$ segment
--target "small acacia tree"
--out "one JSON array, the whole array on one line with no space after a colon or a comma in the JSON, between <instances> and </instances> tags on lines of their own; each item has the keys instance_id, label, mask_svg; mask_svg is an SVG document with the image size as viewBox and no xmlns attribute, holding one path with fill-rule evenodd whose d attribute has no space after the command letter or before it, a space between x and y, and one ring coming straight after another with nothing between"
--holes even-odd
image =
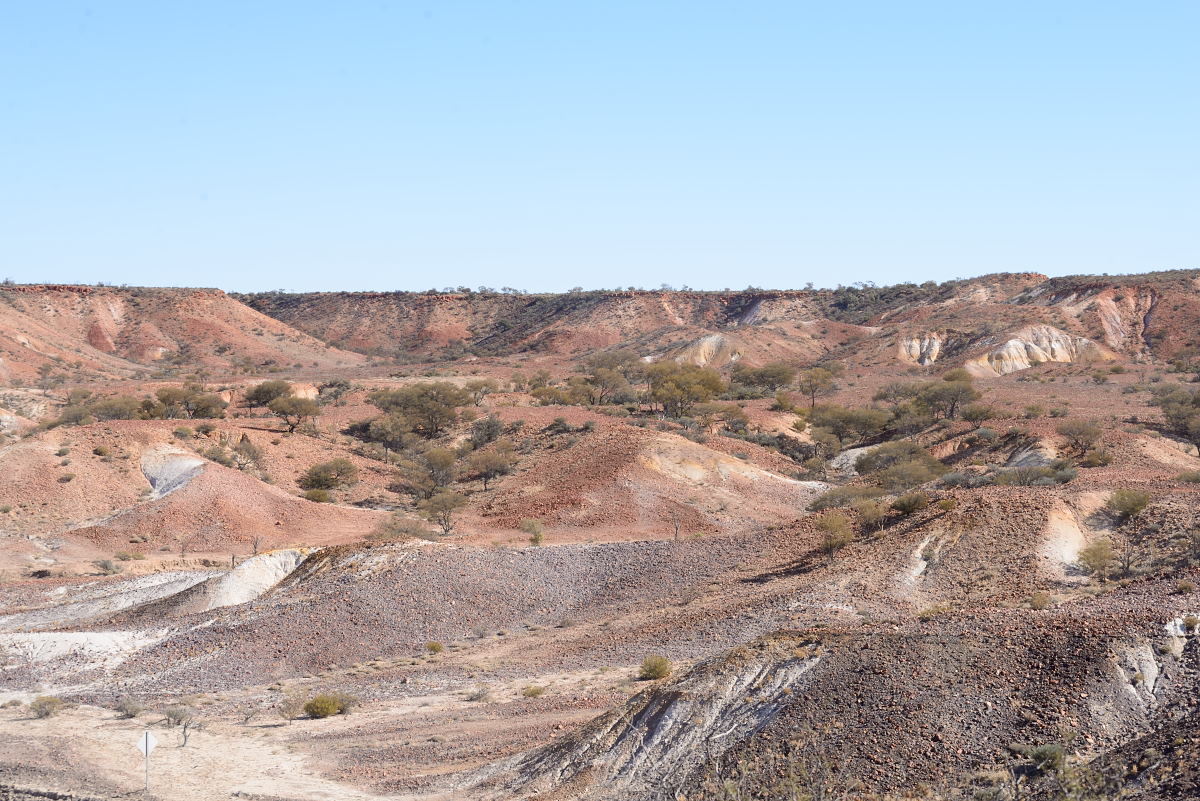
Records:
<instances>
[{"instance_id":1,"label":"small acacia tree","mask_svg":"<svg viewBox=\"0 0 1200 801\"><path fill-rule=\"evenodd\" d=\"M833 373L827 369L822 367L814 367L800 373L796 381L796 389L810 400L810 408L814 408L818 397L832 393L835 387Z\"/></svg>"},{"instance_id":2,"label":"small acacia tree","mask_svg":"<svg viewBox=\"0 0 1200 801\"><path fill-rule=\"evenodd\" d=\"M1107 578L1116 560L1114 549L1110 539L1104 538L1092 543L1081 550L1078 557L1079 562L1089 574L1095 576L1103 583Z\"/></svg>"},{"instance_id":3,"label":"small acacia tree","mask_svg":"<svg viewBox=\"0 0 1200 801\"><path fill-rule=\"evenodd\" d=\"M247 389L243 399L246 406L252 409L261 406L265 406L278 398L293 395L292 385L286 381L280 380L268 380Z\"/></svg>"},{"instance_id":4,"label":"small acacia tree","mask_svg":"<svg viewBox=\"0 0 1200 801\"><path fill-rule=\"evenodd\" d=\"M474 452L468 457L466 465L468 472L479 477L483 484L483 489L486 491L491 480L507 474L512 470L512 460L509 454L496 450Z\"/></svg>"},{"instance_id":5,"label":"small acacia tree","mask_svg":"<svg viewBox=\"0 0 1200 801\"><path fill-rule=\"evenodd\" d=\"M285 423L289 432L293 432L306 421L319 415L321 407L315 400L290 396L277 397L268 404L268 409Z\"/></svg>"},{"instance_id":6,"label":"small acacia tree","mask_svg":"<svg viewBox=\"0 0 1200 801\"><path fill-rule=\"evenodd\" d=\"M1100 439L1102 433L1100 427L1094 422L1083 420L1065 420L1058 425L1056 429L1058 434L1066 439L1068 447L1075 452L1081 455L1086 453L1095 446Z\"/></svg>"},{"instance_id":7,"label":"small acacia tree","mask_svg":"<svg viewBox=\"0 0 1200 801\"><path fill-rule=\"evenodd\" d=\"M455 514L468 502L466 498L459 493L448 490L443 490L420 502L419 509L424 517L441 528L444 535L448 535L453 531Z\"/></svg>"},{"instance_id":8,"label":"small acacia tree","mask_svg":"<svg viewBox=\"0 0 1200 801\"><path fill-rule=\"evenodd\" d=\"M977 429L981 427L984 422L995 417L995 412L992 406L982 403L975 402L967 405L962 409L962 418L973 425Z\"/></svg>"}]
</instances>

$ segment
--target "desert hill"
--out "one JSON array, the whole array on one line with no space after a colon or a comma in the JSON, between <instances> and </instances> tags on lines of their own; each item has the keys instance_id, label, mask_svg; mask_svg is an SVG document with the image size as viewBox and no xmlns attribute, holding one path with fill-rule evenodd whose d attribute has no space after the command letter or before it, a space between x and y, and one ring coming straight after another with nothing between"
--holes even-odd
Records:
<instances>
[{"instance_id":1,"label":"desert hill","mask_svg":"<svg viewBox=\"0 0 1200 801\"><path fill-rule=\"evenodd\" d=\"M154 369L182 365L232 371L242 367L261 368L280 366L348 367L363 361L360 355L341 352L249 308L219 290L36 285L20 286L0 285L0 377L7 383L16 377L31 385L39 376L39 368L74 379L120 377L145 374Z\"/></svg>"},{"instance_id":2,"label":"desert hill","mask_svg":"<svg viewBox=\"0 0 1200 801\"><path fill-rule=\"evenodd\" d=\"M696 292L225 294L216 290L2 286L0 294L0 672L0 789L28 799L66 792L93 799L128 797L143 779L129 742L149 726L163 742L155 764L176 798L381 801L868 799L872 801L1091 801L1192 798L1200 663L1200 276L1183 271L1134 276L997 275L939 284L784 291Z\"/></svg>"},{"instance_id":3,"label":"desert hill","mask_svg":"<svg viewBox=\"0 0 1200 801\"><path fill-rule=\"evenodd\" d=\"M739 358L758 364L777 359L814 359L825 355L856 360L896 358L921 365L960 355L973 357L982 371L1006 372L1026 366L1030 360L1074 361L1122 356L1170 359L1200 348L1192 329L1200 314L1194 270L1140 276L1047 278L1036 274L1002 274L940 284L847 287L835 290L708 292L678 291L599 291L554 295L479 293L272 293L236 296L253 308L338 347L374 356L397 357L474 354L485 357L519 353L575 356L612 347L631 347L646 355L668 355L701 364L722 365Z\"/></svg>"}]
</instances>

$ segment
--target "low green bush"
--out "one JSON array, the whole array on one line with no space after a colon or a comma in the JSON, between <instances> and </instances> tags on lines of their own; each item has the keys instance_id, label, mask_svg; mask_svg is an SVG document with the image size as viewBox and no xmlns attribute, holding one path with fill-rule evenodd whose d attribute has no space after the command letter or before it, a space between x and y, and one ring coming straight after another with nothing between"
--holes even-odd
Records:
<instances>
[{"instance_id":1,"label":"low green bush","mask_svg":"<svg viewBox=\"0 0 1200 801\"><path fill-rule=\"evenodd\" d=\"M359 700L353 696L337 692L332 693L321 693L308 700L304 705L303 709L306 714L314 718L324 718L336 715L348 715Z\"/></svg>"},{"instance_id":2,"label":"low green bush","mask_svg":"<svg viewBox=\"0 0 1200 801\"><path fill-rule=\"evenodd\" d=\"M929 505L929 498L925 493L919 492L913 492L899 496L893 501L892 508L904 515L912 514L925 508Z\"/></svg>"},{"instance_id":3,"label":"low green bush","mask_svg":"<svg viewBox=\"0 0 1200 801\"><path fill-rule=\"evenodd\" d=\"M638 676L639 680L656 680L664 678L670 675L673 669L672 663L667 657L660 655L648 655L642 662Z\"/></svg>"}]
</instances>

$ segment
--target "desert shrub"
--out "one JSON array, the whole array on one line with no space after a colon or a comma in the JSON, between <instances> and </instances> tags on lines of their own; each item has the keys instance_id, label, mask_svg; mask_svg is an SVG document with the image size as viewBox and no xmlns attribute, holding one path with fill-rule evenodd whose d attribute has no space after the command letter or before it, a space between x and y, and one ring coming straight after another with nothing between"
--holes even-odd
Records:
<instances>
[{"instance_id":1,"label":"desert shrub","mask_svg":"<svg viewBox=\"0 0 1200 801\"><path fill-rule=\"evenodd\" d=\"M544 541L544 527L541 521L537 519L525 519L520 522L519 530L529 535L529 540L532 545L541 545Z\"/></svg>"},{"instance_id":2,"label":"desert shrub","mask_svg":"<svg viewBox=\"0 0 1200 801\"><path fill-rule=\"evenodd\" d=\"M1118 489L1112 493L1106 501L1105 506L1109 511L1123 520L1129 519L1139 514L1149 505L1150 497L1148 493L1141 491L1129 489Z\"/></svg>"},{"instance_id":3,"label":"desert shrub","mask_svg":"<svg viewBox=\"0 0 1200 801\"><path fill-rule=\"evenodd\" d=\"M1195 483L1200 483L1200 471L1188 471L1178 475L1177 480L1182 482Z\"/></svg>"},{"instance_id":4,"label":"desert shrub","mask_svg":"<svg viewBox=\"0 0 1200 801\"><path fill-rule=\"evenodd\" d=\"M899 463L918 460L924 457L932 458L925 449L913 442L907 441L896 441L883 444L859 456L855 462L855 468L860 473L873 473Z\"/></svg>"},{"instance_id":5,"label":"desert shrub","mask_svg":"<svg viewBox=\"0 0 1200 801\"><path fill-rule=\"evenodd\" d=\"M233 447L234 461L235 465L241 469L245 469L251 465L256 464L263 458L263 451L251 441L244 433L242 437Z\"/></svg>"},{"instance_id":6,"label":"desert shrub","mask_svg":"<svg viewBox=\"0 0 1200 801\"><path fill-rule=\"evenodd\" d=\"M94 401L86 407L89 414L97 420L123 420L136 419L139 415L142 405L138 399L128 396L115 396Z\"/></svg>"},{"instance_id":7,"label":"desert shrub","mask_svg":"<svg viewBox=\"0 0 1200 801\"><path fill-rule=\"evenodd\" d=\"M945 474L941 478L941 483L945 486L959 488L977 488L990 483L991 479L987 476L957 471Z\"/></svg>"},{"instance_id":8,"label":"desert shrub","mask_svg":"<svg viewBox=\"0 0 1200 801\"><path fill-rule=\"evenodd\" d=\"M189 427L182 426L174 429L173 436L178 439L191 439L194 435L194 431Z\"/></svg>"},{"instance_id":9,"label":"desert shrub","mask_svg":"<svg viewBox=\"0 0 1200 801\"><path fill-rule=\"evenodd\" d=\"M229 456L224 447L218 445L214 445L205 451L204 457L212 461L225 467L234 467L236 462Z\"/></svg>"},{"instance_id":10,"label":"desert shrub","mask_svg":"<svg viewBox=\"0 0 1200 801\"><path fill-rule=\"evenodd\" d=\"M324 489L311 489L305 491L301 496L307 500L319 503L330 503L333 499L329 491Z\"/></svg>"},{"instance_id":11,"label":"desert shrub","mask_svg":"<svg viewBox=\"0 0 1200 801\"><path fill-rule=\"evenodd\" d=\"M486 687L480 686L466 696L467 700L473 702L486 702L491 700L492 695L490 690Z\"/></svg>"},{"instance_id":12,"label":"desert shrub","mask_svg":"<svg viewBox=\"0 0 1200 801\"><path fill-rule=\"evenodd\" d=\"M119 551L114 554L114 558L122 562L126 561L141 560L146 559L145 554L125 551Z\"/></svg>"},{"instance_id":13,"label":"desert shrub","mask_svg":"<svg viewBox=\"0 0 1200 801\"><path fill-rule=\"evenodd\" d=\"M839 511L829 511L817 518L816 525L822 536L820 546L821 550L829 559L833 559L837 552L851 542L853 536L851 522L847 515Z\"/></svg>"},{"instance_id":14,"label":"desert shrub","mask_svg":"<svg viewBox=\"0 0 1200 801\"><path fill-rule=\"evenodd\" d=\"M284 696L276 706L276 710L282 719L289 721L299 718L304 712L305 703L304 699L299 696L290 694Z\"/></svg>"},{"instance_id":15,"label":"desert shrub","mask_svg":"<svg viewBox=\"0 0 1200 801\"><path fill-rule=\"evenodd\" d=\"M1067 764L1067 751L1062 745L1051 743L1021 749L1021 753L1029 760L1035 773L1042 775L1061 772Z\"/></svg>"},{"instance_id":16,"label":"desert shrub","mask_svg":"<svg viewBox=\"0 0 1200 801\"><path fill-rule=\"evenodd\" d=\"M827 512L817 519L817 531L821 531L821 552L831 559L850 543L853 537L853 526L844 512Z\"/></svg>"},{"instance_id":17,"label":"desert shrub","mask_svg":"<svg viewBox=\"0 0 1200 801\"><path fill-rule=\"evenodd\" d=\"M114 575L122 572L123 568L124 567L110 560L106 559L104 560L99 560L93 563L96 568L104 575Z\"/></svg>"},{"instance_id":18,"label":"desert shrub","mask_svg":"<svg viewBox=\"0 0 1200 801\"><path fill-rule=\"evenodd\" d=\"M358 471L354 464L344 458L339 458L324 462L309 467L296 483L301 489L316 490L333 490L352 484L357 478Z\"/></svg>"},{"instance_id":19,"label":"desert shrub","mask_svg":"<svg viewBox=\"0 0 1200 801\"><path fill-rule=\"evenodd\" d=\"M1078 557L1079 563L1089 574L1097 577L1101 582L1105 581L1109 573L1116 562L1116 555L1111 541L1106 538L1102 538L1081 549Z\"/></svg>"},{"instance_id":20,"label":"desert shrub","mask_svg":"<svg viewBox=\"0 0 1200 801\"><path fill-rule=\"evenodd\" d=\"M862 499L851 504L851 508L858 516L864 527L874 527L880 529L887 517L891 505L884 500L870 499Z\"/></svg>"},{"instance_id":21,"label":"desert shrub","mask_svg":"<svg viewBox=\"0 0 1200 801\"><path fill-rule=\"evenodd\" d=\"M75 474L71 473L65 473L57 479L59 483L69 483L75 478Z\"/></svg>"},{"instance_id":22,"label":"desert shrub","mask_svg":"<svg viewBox=\"0 0 1200 801\"><path fill-rule=\"evenodd\" d=\"M538 685L530 685L523 688L521 692L522 696L528 698L536 698L541 696L546 692L546 688Z\"/></svg>"},{"instance_id":23,"label":"desert shrub","mask_svg":"<svg viewBox=\"0 0 1200 801\"><path fill-rule=\"evenodd\" d=\"M1182 580L1177 583L1176 590L1177 594L1190 594L1196 591L1196 584L1189 580Z\"/></svg>"},{"instance_id":24,"label":"desert shrub","mask_svg":"<svg viewBox=\"0 0 1200 801\"><path fill-rule=\"evenodd\" d=\"M353 389L353 385L347 380L343 378L336 378L322 383L317 387L318 393L317 401L319 405L343 405L345 395ZM316 366L315 361L312 366Z\"/></svg>"},{"instance_id":25,"label":"desert shrub","mask_svg":"<svg viewBox=\"0 0 1200 801\"><path fill-rule=\"evenodd\" d=\"M359 702L358 697L339 692L325 692L314 696L305 703L303 709L305 713L314 718L322 718L337 714L348 715Z\"/></svg>"},{"instance_id":26,"label":"desert shrub","mask_svg":"<svg viewBox=\"0 0 1200 801\"><path fill-rule=\"evenodd\" d=\"M985 445L993 442L998 438L998 434L994 429L986 427L980 427L974 431L967 440L973 445Z\"/></svg>"},{"instance_id":27,"label":"desert shrub","mask_svg":"<svg viewBox=\"0 0 1200 801\"><path fill-rule=\"evenodd\" d=\"M63 457L68 455L70 453L69 448L64 447L60 447L60 448L56 450L55 455L59 457Z\"/></svg>"},{"instance_id":28,"label":"desert shrub","mask_svg":"<svg viewBox=\"0 0 1200 801\"><path fill-rule=\"evenodd\" d=\"M93 448L92 453L97 456L106 457L111 455L111 451L108 447L104 446L97 446Z\"/></svg>"},{"instance_id":29,"label":"desert shrub","mask_svg":"<svg viewBox=\"0 0 1200 801\"><path fill-rule=\"evenodd\" d=\"M946 468L938 462L936 466L923 460L902 462L891 466L873 474L872 478L875 483L888 492L897 492L911 489L934 480L944 473Z\"/></svg>"},{"instance_id":30,"label":"desert shrub","mask_svg":"<svg viewBox=\"0 0 1200 801\"><path fill-rule=\"evenodd\" d=\"M1057 425L1056 432L1065 439L1069 448L1080 454L1087 452L1099 442L1102 433L1099 425L1090 421L1078 419L1074 420L1065 420Z\"/></svg>"},{"instance_id":31,"label":"desert shrub","mask_svg":"<svg viewBox=\"0 0 1200 801\"><path fill-rule=\"evenodd\" d=\"M774 403L771 408L774 411L794 412L796 409L796 401L791 393L784 391L777 391L774 397Z\"/></svg>"},{"instance_id":32,"label":"desert shrub","mask_svg":"<svg viewBox=\"0 0 1200 801\"><path fill-rule=\"evenodd\" d=\"M163 709L162 713L168 726L176 726L185 724L193 720L194 716L194 712L190 707L185 704L173 704Z\"/></svg>"},{"instance_id":33,"label":"desert shrub","mask_svg":"<svg viewBox=\"0 0 1200 801\"><path fill-rule=\"evenodd\" d=\"M1003 486L1048 486L1067 483L1074 479L1077 475L1077 470L1067 462L1059 459L1047 466L1029 466L1013 468L997 472L991 479L992 483Z\"/></svg>"},{"instance_id":34,"label":"desert shrub","mask_svg":"<svg viewBox=\"0 0 1200 801\"><path fill-rule=\"evenodd\" d=\"M336 692L331 694L337 701L339 709L339 714L348 715L359 705L360 699L356 696L341 692Z\"/></svg>"},{"instance_id":35,"label":"desert shrub","mask_svg":"<svg viewBox=\"0 0 1200 801\"><path fill-rule=\"evenodd\" d=\"M903 441L886 443L859 457L856 461L856 468L860 473L871 474L874 482L886 490L894 492L921 485L936 478L946 472L947 467L914 442Z\"/></svg>"},{"instance_id":36,"label":"desert shrub","mask_svg":"<svg viewBox=\"0 0 1200 801\"><path fill-rule=\"evenodd\" d=\"M876 487L856 486L843 486L834 488L813 500L807 508L811 511L821 511L833 508L849 506L858 501L877 498L885 494L882 490Z\"/></svg>"},{"instance_id":37,"label":"desert shrub","mask_svg":"<svg viewBox=\"0 0 1200 801\"><path fill-rule=\"evenodd\" d=\"M946 498L938 501L936 504L936 508L944 512L949 512L957 508L958 503L956 499L952 498Z\"/></svg>"},{"instance_id":38,"label":"desert shrub","mask_svg":"<svg viewBox=\"0 0 1200 801\"><path fill-rule=\"evenodd\" d=\"M916 614L917 618L924 621L948 614L954 611L953 606L947 602L941 602L922 609Z\"/></svg>"},{"instance_id":39,"label":"desert shrub","mask_svg":"<svg viewBox=\"0 0 1200 801\"><path fill-rule=\"evenodd\" d=\"M892 504L892 508L904 515L912 514L927 507L929 503L929 498L925 493L919 492L912 492L900 496L895 499Z\"/></svg>"},{"instance_id":40,"label":"desert shrub","mask_svg":"<svg viewBox=\"0 0 1200 801\"><path fill-rule=\"evenodd\" d=\"M326 718L340 713L340 706L337 698L331 694L320 694L308 700L304 705L304 713L313 718Z\"/></svg>"},{"instance_id":41,"label":"desert shrub","mask_svg":"<svg viewBox=\"0 0 1200 801\"><path fill-rule=\"evenodd\" d=\"M441 654L444 650L444 645L440 642L432 641L425 644L425 650L431 654Z\"/></svg>"},{"instance_id":42,"label":"desert shrub","mask_svg":"<svg viewBox=\"0 0 1200 801\"><path fill-rule=\"evenodd\" d=\"M682 364L667 360L648 365L645 369L645 378L649 386L648 397L651 402L658 405L668 417L675 418L686 416L695 404L707 402L726 388L719 373L711 368Z\"/></svg>"},{"instance_id":43,"label":"desert shrub","mask_svg":"<svg viewBox=\"0 0 1200 801\"><path fill-rule=\"evenodd\" d=\"M1092 468L1110 465L1113 460L1112 454L1108 450L1099 449L1093 450L1086 454L1080 461L1080 465L1085 468Z\"/></svg>"},{"instance_id":44,"label":"desert shrub","mask_svg":"<svg viewBox=\"0 0 1200 801\"><path fill-rule=\"evenodd\" d=\"M368 540L382 542L412 538L431 540L436 539L436 534L432 532L421 522L407 517L404 513L398 511L381 523L367 536Z\"/></svg>"},{"instance_id":45,"label":"desert shrub","mask_svg":"<svg viewBox=\"0 0 1200 801\"><path fill-rule=\"evenodd\" d=\"M58 713L65 706L65 702L61 699L55 696L41 696L33 700L28 707L30 712L35 718L42 719L48 718Z\"/></svg>"},{"instance_id":46,"label":"desert shrub","mask_svg":"<svg viewBox=\"0 0 1200 801\"><path fill-rule=\"evenodd\" d=\"M145 710L145 706L135 699L127 695L119 697L114 707L122 719L130 719L135 718Z\"/></svg>"},{"instance_id":47,"label":"desert shrub","mask_svg":"<svg viewBox=\"0 0 1200 801\"><path fill-rule=\"evenodd\" d=\"M671 674L673 667L671 662L667 657L660 655L649 655L644 658L641 664L638 676L639 680L655 680L664 678Z\"/></svg>"},{"instance_id":48,"label":"desert shrub","mask_svg":"<svg viewBox=\"0 0 1200 801\"><path fill-rule=\"evenodd\" d=\"M498 439L503 431L503 425L499 419L493 415L489 415L475 421L471 426L470 433L470 441L476 448L480 448Z\"/></svg>"},{"instance_id":49,"label":"desert shrub","mask_svg":"<svg viewBox=\"0 0 1200 801\"><path fill-rule=\"evenodd\" d=\"M1033 594L1029 599L1029 605L1031 609L1039 611L1044 610L1049 608L1052 602L1052 597L1049 592L1039 591Z\"/></svg>"}]
</instances>

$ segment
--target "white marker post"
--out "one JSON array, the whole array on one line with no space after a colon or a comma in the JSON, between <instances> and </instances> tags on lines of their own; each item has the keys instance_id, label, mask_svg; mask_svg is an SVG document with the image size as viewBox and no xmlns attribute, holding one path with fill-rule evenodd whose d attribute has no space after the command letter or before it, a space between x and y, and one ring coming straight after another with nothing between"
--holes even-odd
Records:
<instances>
[{"instance_id":1,"label":"white marker post","mask_svg":"<svg viewBox=\"0 0 1200 801\"><path fill-rule=\"evenodd\" d=\"M148 795L149 787L149 758L157 743L156 739L152 733L148 730L143 732L137 743L138 750L143 753L145 760L145 791Z\"/></svg>"}]
</instances>

